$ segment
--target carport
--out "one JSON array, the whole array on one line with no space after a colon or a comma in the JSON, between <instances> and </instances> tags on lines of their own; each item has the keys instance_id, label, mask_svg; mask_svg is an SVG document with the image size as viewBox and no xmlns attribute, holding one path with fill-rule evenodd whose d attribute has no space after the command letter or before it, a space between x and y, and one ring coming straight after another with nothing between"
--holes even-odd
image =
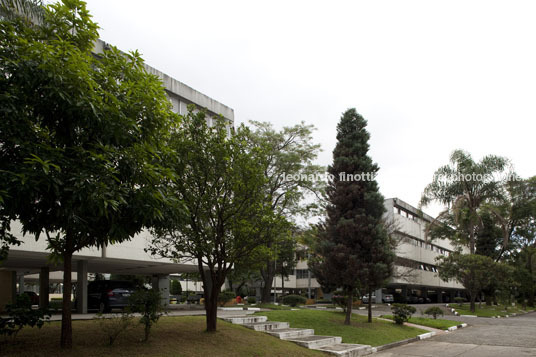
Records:
<instances>
[{"instance_id":1,"label":"carport","mask_svg":"<svg viewBox=\"0 0 536 357\"><path fill-rule=\"evenodd\" d=\"M152 277L152 286L161 291L163 304L169 304L169 275L177 273L197 272L197 264L190 262L177 263L167 259L155 259L146 254L144 256L134 255L142 259L134 259L110 257L106 253L106 249L92 251L88 254L77 254L73 256L73 282L76 286L78 302L77 307L77 313L87 313L87 293L88 273L105 273L127 275L144 275ZM14 299L16 294L16 284L19 283L19 290L24 289L25 276L38 274L40 307L48 307L49 299L50 273L55 272L62 272L63 266L50 261L48 252L29 250L21 250L14 248L10 250L8 258L0 266L0 309ZM63 275L53 274L61 279Z\"/></svg>"}]
</instances>

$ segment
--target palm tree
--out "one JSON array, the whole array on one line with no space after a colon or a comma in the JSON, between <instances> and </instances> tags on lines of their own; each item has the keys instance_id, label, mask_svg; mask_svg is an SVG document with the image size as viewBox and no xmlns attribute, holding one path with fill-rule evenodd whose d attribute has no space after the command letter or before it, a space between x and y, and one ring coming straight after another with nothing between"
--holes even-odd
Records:
<instances>
[{"instance_id":1,"label":"palm tree","mask_svg":"<svg viewBox=\"0 0 536 357\"><path fill-rule=\"evenodd\" d=\"M43 17L44 7L42 0L0 0L0 19L7 19L11 20L17 18L21 18L29 22L40 23Z\"/></svg>"},{"instance_id":2,"label":"palm tree","mask_svg":"<svg viewBox=\"0 0 536 357\"><path fill-rule=\"evenodd\" d=\"M475 247L476 231L480 224L479 209L486 203L500 200L504 193L505 172L508 167L508 160L502 157L491 155L485 157L479 162L475 162L469 153L461 150L457 150L452 153L449 164L441 167L435 172L432 182L426 186L420 201L421 206L426 206L434 201L447 206L445 210L438 217L435 221L450 221L460 227L462 232L457 233L466 236L471 255L475 253ZM432 226L437 222L433 222Z\"/></svg>"}]
</instances>

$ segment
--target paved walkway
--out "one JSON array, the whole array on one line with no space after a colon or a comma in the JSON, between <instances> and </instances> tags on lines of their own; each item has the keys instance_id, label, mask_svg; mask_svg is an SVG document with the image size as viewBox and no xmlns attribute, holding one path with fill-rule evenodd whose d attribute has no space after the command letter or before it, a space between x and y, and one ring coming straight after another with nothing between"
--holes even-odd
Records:
<instances>
[{"instance_id":1,"label":"paved walkway","mask_svg":"<svg viewBox=\"0 0 536 357\"><path fill-rule=\"evenodd\" d=\"M406 357L427 356L450 357L456 356L465 357L488 357L499 356L503 357L536 356L536 313L529 314L508 318L495 319L487 318L464 318L456 317L457 320L471 324L468 327L425 340L412 343L398 347L376 354L375 357L386 357L399 356Z\"/></svg>"}]
</instances>

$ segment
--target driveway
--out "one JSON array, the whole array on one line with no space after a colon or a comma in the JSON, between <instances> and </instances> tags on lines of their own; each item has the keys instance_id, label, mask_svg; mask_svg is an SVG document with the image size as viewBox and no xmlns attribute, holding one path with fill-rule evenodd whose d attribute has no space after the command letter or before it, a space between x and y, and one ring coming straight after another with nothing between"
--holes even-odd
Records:
<instances>
[{"instance_id":1,"label":"driveway","mask_svg":"<svg viewBox=\"0 0 536 357\"><path fill-rule=\"evenodd\" d=\"M376 357L408 356L406 357L427 356L449 357L453 356L472 357L484 357L499 356L503 357L536 356L536 312L516 317L498 319L484 318L455 318L457 320L469 323L468 327L452 332L439 335L429 339L412 343L377 353Z\"/></svg>"}]
</instances>

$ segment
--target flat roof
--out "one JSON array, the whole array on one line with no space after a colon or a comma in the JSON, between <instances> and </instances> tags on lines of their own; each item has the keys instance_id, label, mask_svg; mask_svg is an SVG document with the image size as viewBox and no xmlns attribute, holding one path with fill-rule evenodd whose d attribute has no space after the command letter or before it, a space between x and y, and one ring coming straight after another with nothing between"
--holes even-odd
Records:
<instances>
[{"instance_id":1,"label":"flat roof","mask_svg":"<svg viewBox=\"0 0 536 357\"><path fill-rule=\"evenodd\" d=\"M145 67L148 72L157 76L161 79L164 87L167 92L179 97L189 104L195 104L201 108L205 108L212 116L216 116L221 115L227 119L234 123L234 110L185 84L145 63ZM102 53L108 45L105 41L98 39L95 44L94 49L94 53Z\"/></svg>"}]
</instances>

